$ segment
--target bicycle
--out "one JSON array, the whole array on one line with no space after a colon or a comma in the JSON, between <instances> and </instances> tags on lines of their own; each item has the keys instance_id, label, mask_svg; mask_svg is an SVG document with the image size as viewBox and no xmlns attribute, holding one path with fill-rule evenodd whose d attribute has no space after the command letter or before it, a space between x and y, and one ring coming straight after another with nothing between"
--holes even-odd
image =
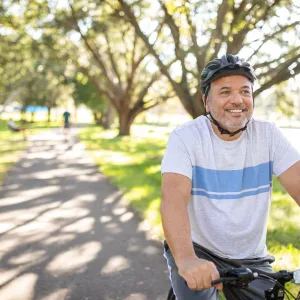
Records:
<instances>
[{"instance_id":1,"label":"bicycle","mask_svg":"<svg viewBox=\"0 0 300 300\"><path fill-rule=\"evenodd\" d=\"M291 299L300 300L300 290L296 298L290 291L285 288L285 284L290 281L294 280L296 284L300 284L300 269L292 272L290 271L282 270L278 272L266 272L256 268L230 268L219 270L220 278L211 282L213 287L216 284L221 282L225 284L229 284L233 285L238 288L246 288L251 281L260 279L263 280L270 280L274 283L274 287L270 289L265 290L265 300L278 300ZM167 300L177 300L173 292L172 287L169 292Z\"/></svg>"}]
</instances>

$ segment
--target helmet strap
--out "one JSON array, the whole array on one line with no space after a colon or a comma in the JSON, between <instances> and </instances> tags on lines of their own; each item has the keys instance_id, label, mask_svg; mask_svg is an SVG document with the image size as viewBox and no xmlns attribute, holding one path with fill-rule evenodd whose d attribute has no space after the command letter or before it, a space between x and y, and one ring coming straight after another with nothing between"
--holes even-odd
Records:
<instances>
[{"instance_id":1,"label":"helmet strap","mask_svg":"<svg viewBox=\"0 0 300 300\"><path fill-rule=\"evenodd\" d=\"M250 120L250 118L247 122L244 127L237 130L233 132L228 131L228 130L221 127L218 121L214 119L211 113L210 112L208 113L210 117L209 118L206 114L206 116L210 121L216 125L218 129L221 134L227 134L231 137L234 136L240 132L241 132L247 129L247 126Z\"/></svg>"}]
</instances>

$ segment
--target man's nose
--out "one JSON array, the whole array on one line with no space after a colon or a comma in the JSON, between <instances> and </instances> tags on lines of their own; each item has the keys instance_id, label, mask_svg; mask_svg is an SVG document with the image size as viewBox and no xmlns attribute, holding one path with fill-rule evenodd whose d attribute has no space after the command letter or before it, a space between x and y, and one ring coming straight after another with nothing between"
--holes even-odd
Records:
<instances>
[{"instance_id":1,"label":"man's nose","mask_svg":"<svg viewBox=\"0 0 300 300\"><path fill-rule=\"evenodd\" d=\"M241 94L240 96L240 93L233 93L231 98L231 102L236 104L240 104L243 103L243 99Z\"/></svg>"}]
</instances>

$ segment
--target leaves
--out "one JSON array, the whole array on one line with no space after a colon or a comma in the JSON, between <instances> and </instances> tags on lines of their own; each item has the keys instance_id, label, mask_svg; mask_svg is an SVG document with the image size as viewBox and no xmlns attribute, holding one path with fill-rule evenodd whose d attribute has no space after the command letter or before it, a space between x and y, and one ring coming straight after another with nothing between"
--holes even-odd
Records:
<instances>
[{"instance_id":1,"label":"leaves","mask_svg":"<svg viewBox=\"0 0 300 300\"><path fill-rule=\"evenodd\" d=\"M227 52L239 55L249 60L256 66L259 83L255 95L300 73L300 9L294 0L271 0L267 1L231 0L213 1L201 0L158 0L148 1L110 0L94 1L90 0L66 1L50 0L46 1L34 0L13 1L8 0L0 6L1 25L0 30L0 74L3 78L0 87L3 102L9 91L27 82L26 79L36 77L37 67L41 65L59 79L61 76L67 82L71 82L76 73L82 73L97 90L100 98L105 97L126 120L129 124L140 112L160 103L170 97L170 86L181 101L187 112L194 117L204 113L200 89L200 75L203 68L208 61ZM166 88L156 88L162 85Z\"/></svg>"},{"instance_id":2,"label":"leaves","mask_svg":"<svg viewBox=\"0 0 300 300\"><path fill-rule=\"evenodd\" d=\"M286 62L288 68L292 63L297 62L300 51L300 12L295 1L281 1L277 0L263 1L258 0L254 1L242 0L238 1L226 0L216 2L204 1L179 1L163 0L151 1L152 7L156 7L154 2L160 4L161 8L157 10L154 19L163 26L157 42L161 47L153 47L150 41L155 32L149 33L144 28L143 24L148 18L149 10L144 9L125 0L118 0L120 8L154 57L162 72L169 80L174 90L189 114L194 117L204 113L204 110L199 91L201 71L208 61L225 53L238 54L256 64L267 64L281 56L284 60L280 62ZM283 69L278 72L261 72L260 81L260 87L256 93L257 94L273 85L287 80L300 72L296 67L292 75ZM174 78L172 70L171 60L179 61L180 77ZM138 15L134 13L137 9L142 13ZM164 55L168 46L168 56ZM279 51L269 51L275 47ZM288 43L293 39L294 43Z\"/></svg>"}]
</instances>

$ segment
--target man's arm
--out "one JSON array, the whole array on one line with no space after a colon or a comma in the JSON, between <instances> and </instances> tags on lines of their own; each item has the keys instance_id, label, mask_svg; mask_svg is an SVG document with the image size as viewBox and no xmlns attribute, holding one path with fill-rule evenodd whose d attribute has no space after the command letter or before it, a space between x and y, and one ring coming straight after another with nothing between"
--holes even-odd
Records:
<instances>
[{"instance_id":1,"label":"man's arm","mask_svg":"<svg viewBox=\"0 0 300 300\"><path fill-rule=\"evenodd\" d=\"M291 196L297 203L300 207L300 161L298 161L278 177L279 180L282 185Z\"/></svg>"},{"instance_id":2,"label":"man's arm","mask_svg":"<svg viewBox=\"0 0 300 300\"><path fill-rule=\"evenodd\" d=\"M175 260L178 269L179 275L184 278L191 289L196 290L206 289L211 287L211 281L220 277L214 264L208 261L198 258L195 254L191 239L190 226L187 207L191 192L191 181L189 177L174 173L164 173L162 179L162 198L161 209L162 221L165 237ZM222 290L222 285L220 284L215 287Z\"/></svg>"},{"instance_id":3,"label":"man's arm","mask_svg":"<svg viewBox=\"0 0 300 300\"><path fill-rule=\"evenodd\" d=\"M191 257L195 256L191 238L189 220L187 210L187 205L190 197L191 189L191 180L187 177L179 174L171 173L164 173L162 179L162 198L161 209L162 221L165 237L176 261L183 257Z\"/></svg>"}]
</instances>

